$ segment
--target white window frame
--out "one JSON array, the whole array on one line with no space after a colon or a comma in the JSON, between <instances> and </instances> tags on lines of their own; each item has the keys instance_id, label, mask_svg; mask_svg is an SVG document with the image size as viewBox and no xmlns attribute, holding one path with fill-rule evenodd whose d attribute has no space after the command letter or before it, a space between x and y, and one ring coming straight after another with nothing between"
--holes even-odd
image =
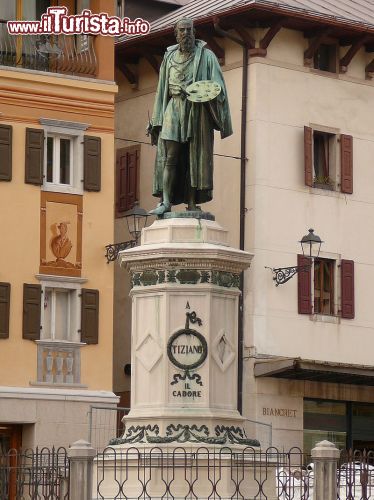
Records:
<instances>
[{"instance_id":1,"label":"white window frame","mask_svg":"<svg viewBox=\"0 0 374 500\"><path fill-rule=\"evenodd\" d=\"M83 194L83 178L84 172L83 168L84 154L83 148L84 132L89 126L89 124L77 122L70 122L59 120L40 118L40 124L44 126L45 137L44 146L44 154L43 181L42 190L47 191L75 194ZM54 155L53 182L47 182L47 137L58 138L65 138L71 140L70 172L70 184L62 184L55 181L59 171L55 165L59 164L59 147L54 147ZM54 143L59 145L59 140Z\"/></svg>"},{"instance_id":2,"label":"white window frame","mask_svg":"<svg viewBox=\"0 0 374 500\"><path fill-rule=\"evenodd\" d=\"M41 335L40 340L45 340L58 342L75 343L81 343L81 294L82 284L86 282L87 278L74 278L60 277L49 275L36 275L36 278L40 281L42 288L41 322ZM47 331L47 327L45 314L44 303L46 299L46 293L50 290L63 290L69 292L69 315L68 322L69 328L66 339L57 339ZM53 320L53 313L52 315L52 322Z\"/></svg>"}]
</instances>

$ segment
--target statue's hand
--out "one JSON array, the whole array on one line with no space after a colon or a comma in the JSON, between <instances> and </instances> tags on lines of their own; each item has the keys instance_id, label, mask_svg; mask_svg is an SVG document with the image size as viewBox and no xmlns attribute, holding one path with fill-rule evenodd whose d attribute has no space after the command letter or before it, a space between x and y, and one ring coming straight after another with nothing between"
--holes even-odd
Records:
<instances>
[{"instance_id":1,"label":"statue's hand","mask_svg":"<svg viewBox=\"0 0 374 500\"><path fill-rule=\"evenodd\" d=\"M150 121L146 130L146 135L151 137L151 145L157 145L160 131L160 127L158 126L154 127Z\"/></svg>"}]
</instances>

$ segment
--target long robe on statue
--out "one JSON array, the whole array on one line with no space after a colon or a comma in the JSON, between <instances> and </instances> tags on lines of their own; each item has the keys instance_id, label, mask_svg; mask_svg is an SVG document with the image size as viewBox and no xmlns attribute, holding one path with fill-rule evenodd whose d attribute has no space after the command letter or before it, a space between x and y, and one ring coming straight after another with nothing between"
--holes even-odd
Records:
<instances>
[{"instance_id":1,"label":"long robe on statue","mask_svg":"<svg viewBox=\"0 0 374 500\"><path fill-rule=\"evenodd\" d=\"M225 84L220 66L214 53L206 47L206 42L196 39L193 66L193 74L192 81L211 80L220 84L222 90L218 97L212 101L205 103L190 103L188 120L186 148L179 159L176 177L176 184L173 188L171 203L175 205L181 203L188 203L188 185L196 189L196 203L203 203L211 200L213 193L213 158L214 130L219 130L222 138L228 137L233 133L232 129L230 112ZM169 87L169 75L173 56L179 48L178 44L168 48L161 66L152 119L152 125L162 129L165 111L171 98ZM166 160L165 142L160 136L157 145L157 151L153 183L153 196L162 197L163 185L163 172Z\"/></svg>"}]
</instances>

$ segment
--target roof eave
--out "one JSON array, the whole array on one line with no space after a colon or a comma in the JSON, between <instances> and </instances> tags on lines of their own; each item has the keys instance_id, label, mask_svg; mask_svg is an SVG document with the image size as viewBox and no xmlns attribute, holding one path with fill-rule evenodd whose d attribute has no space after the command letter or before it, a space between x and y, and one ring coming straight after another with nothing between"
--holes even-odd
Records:
<instances>
[{"instance_id":1,"label":"roof eave","mask_svg":"<svg viewBox=\"0 0 374 500\"><path fill-rule=\"evenodd\" d=\"M372 33L374 36L374 26L361 23L342 18L338 18L308 11L301 11L285 6L265 4L257 1L251 4L235 8L224 10L220 12L196 18L194 20L195 25L207 24L214 21L215 18L220 18L227 15L234 16L246 12L257 10L261 12L271 12L275 14L291 17L307 21L313 21L319 24L323 24L327 26L334 26L351 30L360 33ZM116 48L120 49L125 45L129 47L150 41L172 33L174 28L173 26L168 26L167 28L144 35L117 41Z\"/></svg>"}]
</instances>

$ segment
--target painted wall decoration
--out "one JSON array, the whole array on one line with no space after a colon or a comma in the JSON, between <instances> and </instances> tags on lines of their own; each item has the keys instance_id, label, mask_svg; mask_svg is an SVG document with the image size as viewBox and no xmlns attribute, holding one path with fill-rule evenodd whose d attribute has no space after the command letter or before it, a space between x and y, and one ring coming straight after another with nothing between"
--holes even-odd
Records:
<instances>
[{"instance_id":1,"label":"painted wall decoration","mask_svg":"<svg viewBox=\"0 0 374 500\"><path fill-rule=\"evenodd\" d=\"M41 224L40 253L40 273L67 276L81 276L82 258L82 230L83 200L82 196L48 192L41 192Z\"/></svg>"}]
</instances>

